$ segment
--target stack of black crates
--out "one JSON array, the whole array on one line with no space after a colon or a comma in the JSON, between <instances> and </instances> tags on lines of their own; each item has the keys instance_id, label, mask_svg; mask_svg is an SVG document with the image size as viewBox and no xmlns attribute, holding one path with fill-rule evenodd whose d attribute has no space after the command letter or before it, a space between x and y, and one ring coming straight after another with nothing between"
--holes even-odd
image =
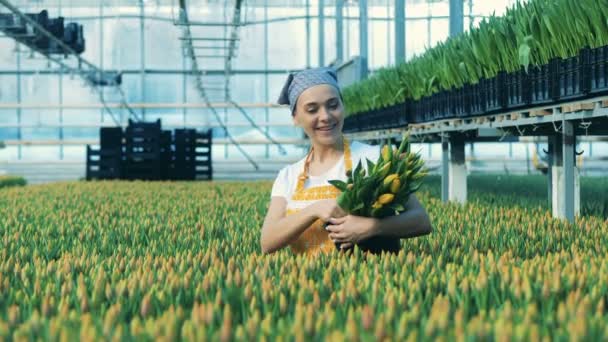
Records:
<instances>
[{"instance_id":1,"label":"stack of black crates","mask_svg":"<svg viewBox=\"0 0 608 342\"><path fill-rule=\"evenodd\" d=\"M137 122L129 121L129 125L126 129L125 139L126 141L124 153L125 160L125 179L160 180L161 176L160 168L161 164L160 151L161 153L161 123L158 119L156 122L149 123L145 122Z\"/></svg>"},{"instance_id":2,"label":"stack of black crates","mask_svg":"<svg viewBox=\"0 0 608 342\"><path fill-rule=\"evenodd\" d=\"M211 153L212 137L211 130L204 132L198 132L194 129L176 129L174 133L169 130L162 130L160 120L153 122L130 122L124 133L121 127L100 128L100 150L95 150L87 145L87 165L86 176L87 180L100 179L157 180L212 180L212 172Z\"/></svg>"},{"instance_id":3,"label":"stack of black crates","mask_svg":"<svg viewBox=\"0 0 608 342\"><path fill-rule=\"evenodd\" d=\"M96 150L87 145L87 161L86 176L87 180L95 178L100 179L118 179L122 178L123 170L123 132L121 127L104 127L100 129L100 149Z\"/></svg>"},{"instance_id":4,"label":"stack of black crates","mask_svg":"<svg viewBox=\"0 0 608 342\"><path fill-rule=\"evenodd\" d=\"M172 175L172 179L181 180L193 179L198 177L211 180L211 148L198 148L200 145L211 145L211 131L202 134L193 129L176 129L174 136L174 149L173 157L170 163L168 172Z\"/></svg>"}]
</instances>

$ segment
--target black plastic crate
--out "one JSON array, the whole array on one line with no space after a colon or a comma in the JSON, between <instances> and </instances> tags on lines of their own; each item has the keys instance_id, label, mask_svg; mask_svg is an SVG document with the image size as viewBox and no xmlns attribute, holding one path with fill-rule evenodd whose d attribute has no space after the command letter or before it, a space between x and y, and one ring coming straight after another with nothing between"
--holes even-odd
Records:
<instances>
[{"instance_id":1,"label":"black plastic crate","mask_svg":"<svg viewBox=\"0 0 608 342\"><path fill-rule=\"evenodd\" d=\"M424 122L424 118L422 117L418 108L419 106L419 102L421 101L415 101L411 100L411 101L406 102L406 121L409 123L420 123Z\"/></svg>"},{"instance_id":2,"label":"black plastic crate","mask_svg":"<svg viewBox=\"0 0 608 342\"><path fill-rule=\"evenodd\" d=\"M506 93L504 89L505 85L506 77L506 73L501 71L494 77L487 79L483 79L479 81L484 88L485 106L486 113L492 113L500 111L506 108L507 101L506 97Z\"/></svg>"},{"instance_id":3,"label":"black plastic crate","mask_svg":"<svg viewBox=\"0 0 608 342\"><path fill-rule=\"evenodd\" d=\"M580 50L579 57L579 62L581 65L581 81L580 85L582 93L585 95L589 94L591 90L591 49L585 48Z\"/></svg>"},{"instance_id":4,"label":"black plastic crate","mask_svg":"<svg viewBox=\"0 0 608 342\"><path fill-rule=\"evenodd\" d=\"M431 121L440 118L443 114L443 112L440 101L440 93L436 93L429 96L422 97L419 101L420 105L421 114L425 121Z\"/></svg>"},{"instance_id":5,"label":"black plastic crate","mask_svg":"<svg viewBox=\"0 0 608 342\"><path fill-rule=\"evenodd\" d=\"M432 99L429 97L423 97L417 102L419 102L418 109L420 113L420 115L423 119L423 122L426 122L435 120L436 118L435 114L436 114L433 110L433 106Z\"/></svg>"},{"instance_id":6,"label":"black plastic crate","mask_svg":"<svg viewBox=\"0 0 608 342\"><path fill-rule=\"evenodd\" d=\"M174 139L174 143L177 144L191 145L195 145L198 139L196 130L192 129L176 129L175 132Z\"/></svg>"},{"instance_id":7,"label":"black plastic crate","mask_svg":"<svg viewBox=\"0 0 608 342\"><path fill-rule=\"evenodd\" d=\"M194 180L196 177L196 163L173 163L171 171L171 179L178 180Z\"/></svg>"},{"instance_id":8,"label":"black plastic crate","mask_svg":"<svg viewBox=\"0 0 608 342\"><path fill-rule=\"evenodd\" d=\"M100 145L102 149L108 149L121 148L122 144L123 135L123 131L121 127L101 127L100 130Z\"/></svg>"},{"instance_id":9,"label":"black plastic crate","mask_svg":"<svg viewBox=\"0 0 608 342\"><path fill-rule=\"evenodd\" d=\"M403 104L398 104L383 108L378 110L371 113L370 118L371 122L371 126L377 129L387 129L401 127L407 124L406 118L405 105Z\"/></svg>"},{"instance_id":10,"label":"black plastic crate","mask_svg":"<svg viewBox=\"0 0 608 342\"><path fill-rule=\"evenodd\" d=\"M422 98L423 102L423 109L425 113L425 117L429 120L435 120L443 118L444 112L442 109L441 104L439 100L439 95L431 94L433 95Z\"/></svg>"},{"instance_id":11,"label":"black plastic crate","mask_svg":"<svg viewBox=\"0 0 608 342\"><path fill-rule=\"evenodd\" d=\"M554 101L554 95L551 88L553 76L553 71L551 67L551 63L538 66L530 66L528 70L528 76L530 87L530 104L539 105L550 103Z\"/></svg>"},{"instance_id":12,"label":"black plastic crate","mask_svg":"<svg viewBox=\"0 0 608 342\"><path fill-rule=\"evenodd\" d=\"M523 69L507 74L505 79L506 103L508 109L515 109L522 108L530 104L531 96L528 76Z\"/></svg>"},{"instance_id":13,"label":"black plastic crate","mask_svg":"<svg viewBox=\"0 0 608 342\"><path fill-rule=\"evenodd\" d=\"M343 130L346 133L352 133L360 131L359 130L357 117L361 114L354 114L349 116L344 119Z\"/></svg>"},{"instance_id":14,"label":"black plastic crate","mask_svg":"<svg viewBox=\"0 0 608 342\"><path fill-rule=\"evenodd\" d=\"M440 91L442 92L437 93L436 111L434 117L436 120L445 118L451 116L450 102L450 98L449 93L445 91Z\"/></svg>"},{"instance_id":15,"label":"black plastic crate","mask_svg":"<svg viewBox=\"0 0 608 342\"><path fill-rule=\"evenodd\" d=\"M467 107L467 103L465 101L464 91L463 86L459 88L450 90L449 93L449 105L450 109L449 112L445 118L463 117L468 115L469 111Z\"/></svg>"},{"instance_id":16,"label":"black plastic crate","mask_svg":"<svg viewBox=\"0 0 608 342\"><path fill-rule=\"evenodd\" d=\"M584 73L586 64L582 54L565 59L561 59L558 68L559 100L572 100L582 98L585 93L584 88L586 88L584 84L587 77ZM586 52L584 56L588 58L588 52ZM588 50L584 50L580 52L587 51Z\"/></svg>"},{"instance_id":17,"label":"black plastic crate","mask_svg":"<svg viewBox=\"0 0 608 342\"><path fill-rule=\"evenodd\" d=\"M589 54L589 71L590 93L595 94L604 94L608 93L608 46L603 46L595 49L590 49Z\"/></svg>"},{"instance_id":18,"label":"black plastic crate","mask_svg":"<svg viewBox=\"0 0 608 342\"><path fill-rule=\"evenodd\" d=\"M421 119L421 122L427 122L432 121L436 119L435 114L432 109L432 104L429 98L430 97L422 97L417 101L416 108L418 115Z\"/></svg>"},{"instance_id":19,"label":"black plastic crate","mask_svg":"<svg viewBox=\"0 0 608 342\"><path fill-rule=\"evenodd\" d=\"M128 130L135 132L140 132L154 130L159 132L160 135L161 127L161 120L159 119L153 122L137 122L130 119L128 121L127 131Z\"/></svg>"},{"instance_id":20,"label":"black plastic crate","mask_svg":"<svg viewBox=\"0 0 608 342\"><path fill-rule=\"evenodd\" d=\"M468 103L469 115L474 116L482 115L486 112L485 105L486 107L485 96L485 87L483 87L481 83L478 83L465 86L465 92L466 100L464 100Z\"/></svg>"},{"instance_id":21,"label":"black plastic crate","mask_svg":"<svg viewBox=\"0 0 608 342\"><path fill-rule=\"evenodd\" d=\"M86 150L86 180L99 179L119 179L122 175L122 157L120 149L106 150L103 149L99 150L94 149L87 145Z\"/></svg>"},{"instance_id":22,"label":"black plastic crate","mask_svg":"<svg viewBox=\"0 0 608 342\"><path fill-rule=\"evenodd\" d=\"M196 139L197 144L201 144L206 145L204 144L210 145L212 142L212 131L213 130L209 129L205 132L197 132Z\"/></svg>"},{"instance_id":23,"label":"black plastic crate","mask_svg":"<svg viewBox=\"0 0 608 342\"><path fill-rule=\"evenodd\" d=\"M374 130L379 129L387 129L401 127L407 125L406 111L406 107L404 103L391 106L358 114L356 114L356 126L358 131Z\"/></svg>"},{"instance_id":24,"label":"black plastic crate","mask_svg":"<svg viewBox=\"0 0 608 342\"><path fill-rule=\"evenodd\" d=\"M172 142L173 138L172 131L168 130L162 130L161 135L160 142L160 146L161 172L161 179L170 179L170 172L171 164L173 156L173 146Z\"/></svg>"},{"instance_id":25,"label":"black plastic crate","mask_svg":"<svg viewBox=\"0 0 608 342\"><path fill-rule=\"evenodd\" d=\"M145 161L127 161L124 170L125 171L124 178L132 180L140 179L141 180L161 180L161 169L159 160L151 161L147 160Z\"/></svg>"}]
</instances>

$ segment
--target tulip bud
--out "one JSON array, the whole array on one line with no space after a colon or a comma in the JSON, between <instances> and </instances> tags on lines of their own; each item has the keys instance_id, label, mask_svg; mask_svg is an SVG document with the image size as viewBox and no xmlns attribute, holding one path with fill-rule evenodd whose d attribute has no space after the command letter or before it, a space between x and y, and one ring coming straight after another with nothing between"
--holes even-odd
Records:
<instances>
[{"instance_id":1,"label":"tulip bud","mask_svg":"<svg viewBox=\"0 0 608 342\"><path fill-rule=\"evenodd\" d=\"M386 177L389 171L390 171L391 163L389 160L379 171L378 171L381 178L382 178Z\"/></svg>"},{"instance_id":2,"label":"tulip bud","mask_svg":"<svg viewBox=\"0 0 608 342\"><path fill-rule=\"evenodd\" d=\"M384 179L383 184L384 186L388 186L388 185L392 184L393 180L397 178L398 178L399 175L395 173L389 175Z\"/></svg>"},{"instance_id":3,"label":"tulip bud","mask_svg":"<svg viewBox=\"0 0 608 342\"><path fill-rule=\"evenodd\" d=\"M150 313L151 309L151 296L150 294L146 294L143 299L141 304L140 311L141 316L144 318Z\"/></svg>"},{"instance_id":4,"label":"tulip bud","mask_svg":"<svg viewBox=\"0 0 608 342\"><path fill-rule=\"evenodd\" d=\"M384 161L388 161L390 158L390 149L388 145L384 145L382 148L381 152L382 158Z\"/></svg>"},{"instance_id":5,"label":"tulip bud","mask_svg":"<svg viewBox=\"0 0 608 342\"><path fill-rule=\"evenodd\" d=\"M386 204L390 203L392 202L394 198L394 194L390 193L387 193L382 195L378 198L377 202L383 205Z\"/></svg>"},{"instance_id":6,"label":"tulip bud","mask_svg":"<svg viewBox=\"0 0 608 342\"><path fill-rule=\"evenodd\" d=\"M391 193L396 194L399 190L401 186L401 183L399 178L395 178L391 184L390 189Z\"/></svg>"}]
</instances>

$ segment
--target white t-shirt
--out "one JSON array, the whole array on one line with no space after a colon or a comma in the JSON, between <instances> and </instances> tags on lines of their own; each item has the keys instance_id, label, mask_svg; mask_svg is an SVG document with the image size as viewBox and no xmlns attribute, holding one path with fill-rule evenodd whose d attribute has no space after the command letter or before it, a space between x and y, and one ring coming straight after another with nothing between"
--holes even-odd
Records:
<instances>
[{"instance_id":1,"label":"white t-shirt","mask_svg":"<svg viewBox=\"0 0 608 342\"><path fill-rule=\"evenodd\" d=\"M302 159L281 169L272 187L271 196L284 197L288 203L287 208L294 208L302 207L308 203L295 203L291 200L292 196L296 189L298 178L304 167L306 155ZM355 141L351 141L350 146L352 165L352 169L355 169L360 160L363 167L367 170L366 158L375 163L380 155L380 146L374 146ZM327 181L337 179L347 181L344 157L343 155L335 166L321 175L317 176L310 175L303 185L305 189L318 186L330 185Z\"/></svg>"}]
</instances>

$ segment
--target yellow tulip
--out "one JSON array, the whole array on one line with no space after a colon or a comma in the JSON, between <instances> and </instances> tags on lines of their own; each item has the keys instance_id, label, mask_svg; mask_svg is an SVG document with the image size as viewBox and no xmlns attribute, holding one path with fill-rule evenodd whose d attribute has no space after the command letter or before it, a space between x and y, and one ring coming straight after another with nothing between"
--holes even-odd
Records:
<instances>
[{"instance_id":1,"label":"yellow tulip","mask_svg":"<svg viewBox=\"0 0 608 342\"><path fill-rule=\"evenodd\" d=\"M401 186L401 183L399 178L395 178L392 182L390 188L391 193L396 194L399 190Z\"/></svg>"},{"instance_id":2,"label":"yellow tulip","mask_svg":"<svg viewBox=\"0 0 608 342\"><path fill-rule=\"evenodd\" d=\"M389 152L390 154L389 146L387 145L385 145L382 147L381 154L384 161L388 161L390 157Z\"/></svg>"},{"instance_id":3,"label":"yellow tulip","mask_svg":"<svg viewBox=\"0 0 608 342\"><path fill-rule=\"evenodd\" d=\"M386 177L383 182L384 186L386 186L390 185L393 181L395 179L399 177L399 175L395 173L393 174L391 174Z\"/></svg>"},{"instance_id":4,"label":"yellow tulip","mask_svg":"<svg viewBox=\"0 0 608 342\"><path fill-rule=\"evenodd\" d=\"M394 194L390 193L387 193L382 195L378 198L377 202L383 205L386 204L390 203L392 202L394 198Z\"/></svg>"},{"instance_id":5,"label":"yellow tulip","mask_svg":"<svg viewBox=\"0 0 608 342\"><path fill-rule=\"evenodd\" d=\"M378 173L382 178L386 177L389 171L390 171L391 163L390 161L383 165L382 167L378 172Z\"/></svg>"}]
</instances>

